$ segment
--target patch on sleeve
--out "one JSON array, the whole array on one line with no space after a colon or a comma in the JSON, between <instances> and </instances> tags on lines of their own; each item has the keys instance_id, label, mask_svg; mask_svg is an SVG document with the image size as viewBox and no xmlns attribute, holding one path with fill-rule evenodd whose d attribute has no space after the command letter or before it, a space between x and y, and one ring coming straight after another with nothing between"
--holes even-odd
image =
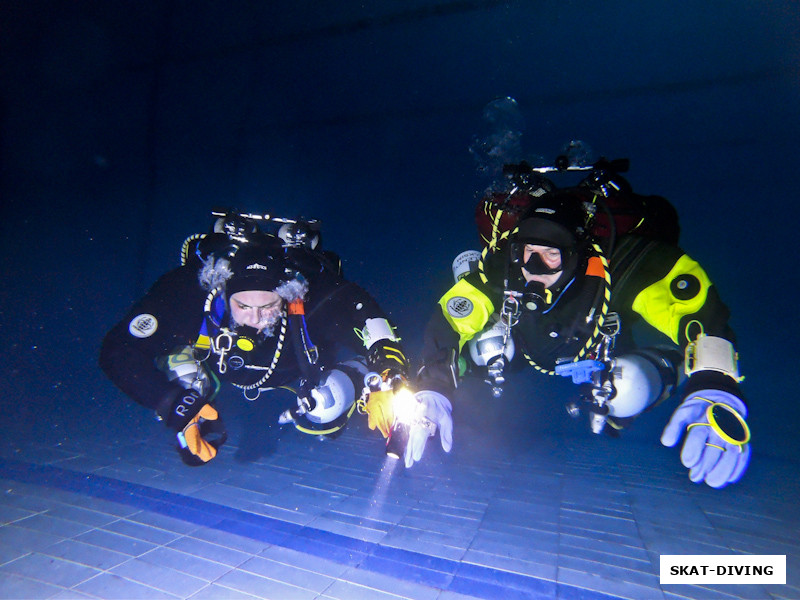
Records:
<instances>
[{"instance_id":1,"label":"patch on sleeve","mask_svg":"<svg viewBox=\"0 0 800 600\"><path fill-rule=\"evenodd\" d=\"M134 337L141 338L149 337L155 333L158 327L157 319L151 314L144 313L137 316L132 319L129 325L129 331Z\"/></svg>"},{"instance_id":2,"label":"patch on sleeve","mask_svg":"<svg viewBox=\"0 0 800 600\"><path fill-rule=\"evenodd\" d=\"M461 296L456 296L451 298L447 301L446 308L450 315L455 318L462 318L471 314L473 310L473 305L472 301L465 297Z\"/></svg>"}]
</instances>

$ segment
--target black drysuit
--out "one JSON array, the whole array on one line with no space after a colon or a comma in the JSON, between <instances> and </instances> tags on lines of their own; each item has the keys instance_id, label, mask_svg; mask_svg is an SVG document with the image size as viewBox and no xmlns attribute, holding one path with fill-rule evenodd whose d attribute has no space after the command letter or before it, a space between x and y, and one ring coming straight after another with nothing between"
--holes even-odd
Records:
<instances>
[{"instance_id":1,"label":"black drysuit","mask_svg":"<svg viewBox=\"0 0 800 600\"><path fill-rule=\"evenodd\" d=\"M158 364L165 357L196 343L205 318L204 308L208 294L198 283L198 264L193 263L166 273L153 286L106 335L102 345L99 362L106 375L124 392L141 405L154 410L164 407L162 403L178 393L179 384L171 381ZM345 349L359 355L366 355L368 367L377 371L392 367L402 371L404 366L387 357L382 343L376 343L367 352L356 330L361 331L367 319L387 317L376 302L363 288L320 266L313 272L304 272L309 288L305 303L305 319L309 338L320 352L319 365L333 366L340 351ZM264 385L275 386L285 385L303 376L305 371L295 347L301 338L291 329L296 323L289 323L280 353L274 361L281 336L258 337L254 348L247 352L234 348L221 370L217 354L209 353L203 364L221 380L244 386L251 386L264 376L265 371L275 360L274 369ZM243 367L242 363L262 368L254 369Z\"/></svg>"}]
</instances>

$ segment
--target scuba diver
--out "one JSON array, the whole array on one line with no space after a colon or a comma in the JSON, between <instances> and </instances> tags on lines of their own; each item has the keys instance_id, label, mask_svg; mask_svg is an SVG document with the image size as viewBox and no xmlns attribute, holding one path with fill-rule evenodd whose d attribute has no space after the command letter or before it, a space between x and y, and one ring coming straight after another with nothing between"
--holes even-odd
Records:
<instances>
[{"instance_id":1,"label":"scuba diver","mask_svg":"<svg viewBox=\"0 0 800 600\"><path fill-rule=\"evenodd\" d=\"M398 397L410 397L412 406L424 412L425 398L411 394L407 385L407 361L395 330L375 300L363 289L342 277L340 257L320 248L319 222L223 211L211 213L217 217L210 232L189 237L182 247L181 266L163 275L105 336L99 358L100 366L112 382L135 401L152 410L176 433L178 453L186 464L199 467L214 458L228 436L214 401L222 381L229 381L251 401L280 386L297 393L297 403L281 415L280 424L291 423L303 433L327 436L337 435L356 409L368 415L370 429L380 428L385 437L390 436L392 423L387 423L381 412ZM266 233L260 224L278 226L278 232ZM341 360L341 350L349 350L353 358Z\"/></svg>"},{"instance_id":2,"label":"scuba diver","mask_svg":"<svg viewBox=\"0 0 800 600\"><path fill-rule=\"evenodd\" d=\"M628 160L601 160L587 167L570 166L568 158L561 156L554 167L533 168L525 163L505 165L505 185L488 193L477 206L476 217L484 251L468 251L458 256L453 266L456 282L444 295L426 329L417 386L449 397L469 368L482 372L495 397L502 396L507 367L513 358L543 374L570 377L578 387L577 399L566 407L572 416L588 413L592 432L617 434L638 415L670 397L679 396L680 402L660 437L664 446L673 447L686 434L680 457L692 480L720 488L741 478L750 458L747 406L741 391L734 332L728 326L729 312L705 271L678 246L679 229L677 214L666 198L636 195L620 173L627 171ZM663 342L651 347L638 347L632 329L639 322L663 334ZM545 173L589 171L577 186L557 188Z\"/></svg>"}]
</instances>

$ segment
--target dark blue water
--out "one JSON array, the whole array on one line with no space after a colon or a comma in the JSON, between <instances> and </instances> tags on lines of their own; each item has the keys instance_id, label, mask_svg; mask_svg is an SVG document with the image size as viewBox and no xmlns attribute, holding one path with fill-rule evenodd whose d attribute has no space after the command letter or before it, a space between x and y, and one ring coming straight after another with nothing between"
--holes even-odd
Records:
<instances>
[{"instance_id":1,"label":"dark blue water","mask_svg":"<svg viewBox=\"0 0 800 600\"><path fill-rule=\"evenodd\" d=\"M90 427L109 439L152 425L150 415L123 397L97 370L96 357L102 335L159 274L176 265L184 237L208 229L210 209L221 206L323 220L325 245L342 254L346 274L372 292L399 325L412 357L420 345L424 322L450 281L450 262L459 251L479 245L472 217L477 195L488 184L468 150L475 136L485 135L484 106L496 98L514 96L524 117L524 157L555 157L569 140L582 140L599 156L631 158L630 180L639 193L666 195L680 211L685 249L704 265L732 311L751 414L754 453L793 458L798 448L798 350L797 181L800 85L800 10L795 2L554 2L424 1L293 2L85 2L7 1L0 4L2 175L0 329L3 344L1 401L9 436L60 439ZM537 402L517 396L505 409L534 429L589 435L543 401L556 401L564 386L554 381ZM629 435L656 437L666 416L662 411ZM480 413L479 405L464 408L464 414ZM485 421L502 427L503 416Z\"/></svg>"}]
</instances>

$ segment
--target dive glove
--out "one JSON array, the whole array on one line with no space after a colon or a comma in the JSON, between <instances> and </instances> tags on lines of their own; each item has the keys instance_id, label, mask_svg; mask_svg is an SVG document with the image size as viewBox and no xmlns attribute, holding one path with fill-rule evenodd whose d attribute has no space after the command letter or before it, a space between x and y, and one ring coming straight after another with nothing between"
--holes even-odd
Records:
<instances>
[{"instance_id":1,"label":"dive glove","mask_svg":"<svg viewBox=\"0 0 800 600\"><path fill-rule=\"evenodd\" d=\"M385 439L389 437L395 420L394 403L396 392L407 385L407 381L404 375L392 369L388 369L381 374L373 372L367 374L365 378L365 387L363 391L362 398L359 402L359 410L362 414L366 412L368 416L368 425L370 430L378 429Z\"/></svg>"},{"instance_id":2,"label":"dive glove","mask_svg":"<svg viewBox=\"0 0 800 600\"><path fill-rule=\"evenodd\" d=\"M673 414L661 437L662 444L669 447L675 446L685 430L687 432L681 453L681 462L690 470L689 477L695 483L703 481L715 489L740 480L748 464L751 451L749 443L750 431L744 419L747 415L747 408L743 401L732 393L715 389L704 389L690 393Z\"/></svg>"},{"instance_id":3,"label":"dive glove","mask_svg":"<svg viewBox=\"0 0 800 600\"><path fill-rule=\"evenodd\" d=\"M445 452L450 452L452 445L453 423L451 415L452 407L450 401L443 395L437 392L429 390L423 390L416 393L414 397L418 404L414 411L416 417L409 427L408 442L404 453L405 466L409 468L422 458L427 440L435 435L438 428L442 447Z\"/></svg>"},{"instance_id":4,"label":"dive glove","mask_svg":"<svg viewBox=\"0 0 800 600\"><path fill-rule=\"evenodd\" d=\"M393 405L394 393L392 390L381 390L370 392L365 407L368 417L368 425L370 430L378 429L385 439L389 436L394 419Z\"/></svg>"},{"instance_id":5,"label":"dive glove","mask_svg":"<svg viewBox=\"0 0 800 600\"><path fill-rule=\"evenodd\" d=\"M199 466L205 464L216 456L217 451L225 442L227 438L225 427L216 410L194 389L180 389L169 406L169 412L166 416L162 415L168 427L177 431L178 451L184 463L190 466Z\"/></svg>"},{"instance_id":6,"label":"dive glove","mask_svg":"<svg viewBox=\"0 0 800 600\"><path fill-rule=\"evenodd\" d=\"M215 457L219 448L225 441L227 437L224 426L216 410L209 404L205 404L198 413L177 436L179 445L178 450L184 463L190 466L201 466Z\"/></svg>"}]
</instances>

